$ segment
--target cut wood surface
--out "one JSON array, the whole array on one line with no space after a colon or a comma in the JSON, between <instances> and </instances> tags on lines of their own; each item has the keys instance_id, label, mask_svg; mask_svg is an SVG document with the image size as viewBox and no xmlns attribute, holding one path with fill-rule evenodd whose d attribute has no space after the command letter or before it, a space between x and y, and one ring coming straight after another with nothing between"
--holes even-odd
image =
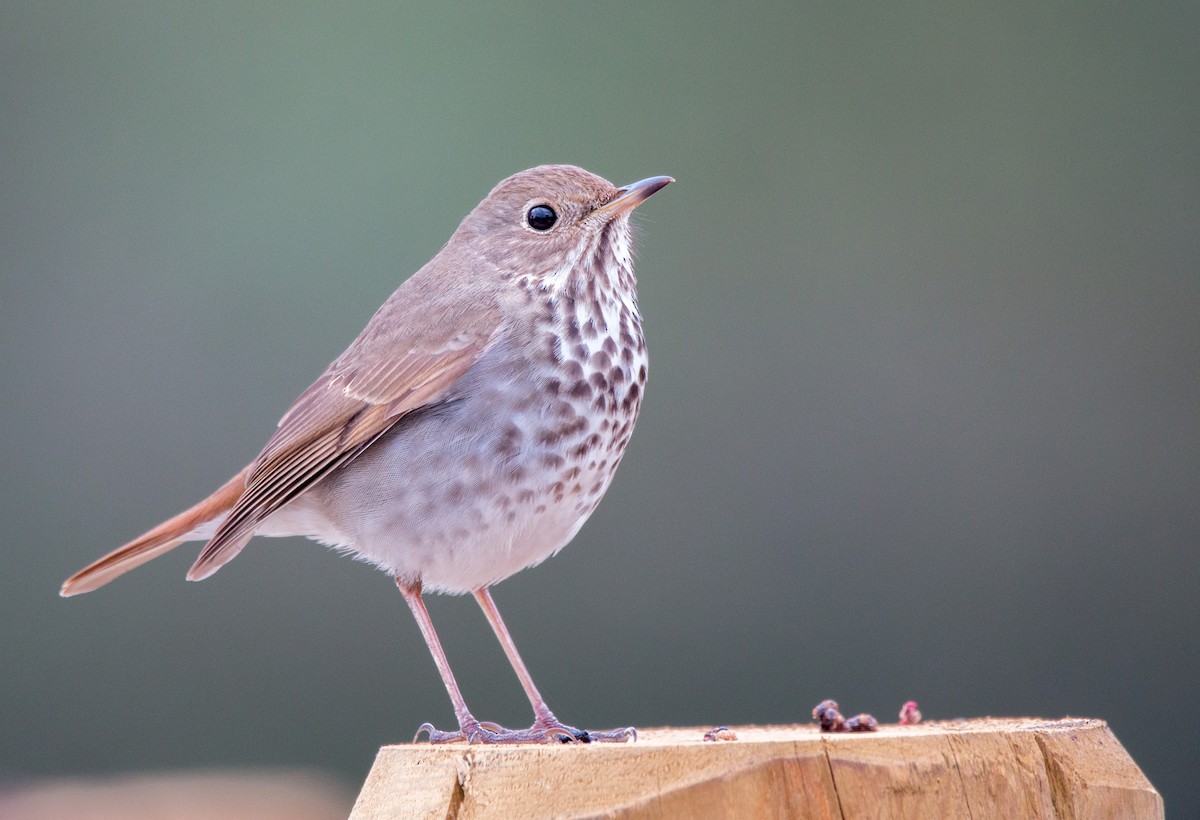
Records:
<instances>
[{"instance_id":1,"label":"cut wood surface","mask_svg":"<svg viewBox=\"0 0 1200 820\"><path fill-rule=\"evenodd\" d=\"M737 740L703 741L707 727L646 729L629 744L487 746L407 744L382 747L353 809L352 820L406 817L606 817L983 818L1162 818L1162 799L1102 720L986 719L928 722L912 726L884 725L877 732L822 734L813 726L731 726Z\"/></svg>"}]
</instances>

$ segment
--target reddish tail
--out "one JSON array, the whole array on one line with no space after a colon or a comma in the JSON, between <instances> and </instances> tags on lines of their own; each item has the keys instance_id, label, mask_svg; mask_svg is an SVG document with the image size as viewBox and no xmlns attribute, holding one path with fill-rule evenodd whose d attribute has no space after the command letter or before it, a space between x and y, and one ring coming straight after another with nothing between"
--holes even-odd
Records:
<instances>
[{"instance_id":1,"label":"reddish tail","mask_svg":"<svg viewBox=\"0 0 1200 820\"><path fill-rule=\"evenodd\" d=\"M92 591L108 583L123 574L167 552L187 540L193 540L188 536L200 527L225 515L243 493L249 466L228 481L206 499L92 563L66 580L61 588L60 595L67 597Z\"/></svg>"}]
</instances>

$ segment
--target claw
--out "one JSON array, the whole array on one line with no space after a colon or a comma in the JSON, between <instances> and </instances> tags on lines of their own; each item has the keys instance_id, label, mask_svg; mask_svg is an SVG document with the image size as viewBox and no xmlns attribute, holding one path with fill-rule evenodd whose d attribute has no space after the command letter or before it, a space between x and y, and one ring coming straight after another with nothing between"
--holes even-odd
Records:
<instances>
[{"instance_id":1,"label":"claw","mask_svg":"<svg viewBox=\"0 0 1200 820\"><path fill-rule=\"evenodd\" d=\"M570 727L560 726L547 726L540 729L546 740L557 740L564 744L577 742L586 743L590 742L589 732L574 729Z\"/></svg>"},{"instance_id":2,"label":"claw","mask_svg":"<svg viewBox=\"0 0 1200 820\"><path fill-rule=\"evenodd\" d=\"M621 729L616 729L604 732L589 732L590 742L637 742L637 731L635 727L626 727Z\"/></svg>"},{"instance_id":3,"label":"claw","mask_svg":"<svg viewBox=\"0 0 1200 820\"><path fill-rule=\"evenodd\" d=\"M423 733L431 745L459 742L491 744L542 743L557 741L564 743L621 742L637 741L637 731L632 727L602 732L591 732L575 728L558 722L548 723L537 722L527 730L512 730L491 722L476 722L472 721L457 731L450 732L436 729L430 722L422 724L414 736L413 743L419 742Z\"/></svg>"},{"instance_id":4,"label":"claw","mask_svg":"<svg viewBox=\"0 0 1200 820\"><path fill-rule=\"evenodd\" d=\"M461 729L453 732L449 732L437 729L429 723L424 723L418 730L413 739L414 743L418 742L423 732L427 734L428 742L432 745L466 741L471 743L471 738Z\"/></svg>"},{"instance_id":5,"label":"claw","mask_svg":"<svg viewBox=\"0 0 1200 820\"><path fill-rule=\"evenodd\" d=\"M564 743L628 742L637 740L637 730L633 727L629 727L607 731L591 731L581 730L554 720L550 722L538 721L530 730L539 729L543 731L547 740L557 739Z\"/></svg>"}]
</instances>

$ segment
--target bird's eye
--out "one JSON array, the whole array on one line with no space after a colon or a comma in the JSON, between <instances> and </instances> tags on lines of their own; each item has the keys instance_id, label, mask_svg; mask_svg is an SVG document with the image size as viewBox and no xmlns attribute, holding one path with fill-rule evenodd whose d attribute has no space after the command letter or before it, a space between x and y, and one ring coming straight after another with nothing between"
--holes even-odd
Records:
<instances>
[{"instance_id":1,"label":"bird's eye","mask_svg":"<svg viewBox=\"0 0 1200 820\"><path fill-rule=\"evenodd\" d=\"M537 231L542 232L550 230L555 224L558 218L556 213L549 205L534 205L528 212L526 217L529 227Z\"/></svg>"}]
</instances>

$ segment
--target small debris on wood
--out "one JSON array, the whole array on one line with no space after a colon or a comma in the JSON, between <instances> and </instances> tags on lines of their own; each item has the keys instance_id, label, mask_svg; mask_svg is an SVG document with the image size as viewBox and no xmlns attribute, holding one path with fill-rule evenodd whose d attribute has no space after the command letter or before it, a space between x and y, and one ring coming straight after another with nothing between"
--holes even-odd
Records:
<instances>
[{"instance_id":1,"label":"small debris on wood","mask_svg":"<svg viewBox=\"0 0 1200 820\"><path fill-rule=\"evenodd\" d=\"M838 703L830 698L819 703L813 710L812 714L814 719L818 721L822 732L836 732L851 731L855 732L874 731L878 730L878 723L874 717L865 713L857 715L847 720L840 714Z\"/></svg>"},{"instance_id":2,"label":"small debris on wood","mask_svg":"<svg viewBox=\"0 0 1200 820\"><path fill-rule=\"evenodd\" d=\"M724 726L720 726L712 729L704 734L703 740L707 742L714 741L733 741L738 739L735 732Z\"/></svg>"},{"instance_id":3,"label":"small debris on wood","mask_svg":"<svg viewBox=\"0 0 1200 820\"><path fill-rule=\"evenodd\" d=\"M878 722L871 714L862 713L846 720L845 723L845 730L852 732L878 731Z\"/></svg>"},{"instance_id":4,"label":"small debris on wood","mask_svg":"<svg viewBox=\"0 0 1200 820\"><path fill-rule=\"evenodd\" d=\"M917 701L910 700L904 703L899 713L899 725L915 725L921 722L922 715L918 708Z\"/></svg>"},{"instance_id":5,"label":"small debris on wood","mask_svg":"<svg viewBox=\"0 0 1200 820\"><path fill-rule=\"evenodd\" d=\"M839 710L838 703L830 698L819 703L812 711L813 718L818 721L822 732L845 731L845 721Z\"/></svg>"}]
</instances>

